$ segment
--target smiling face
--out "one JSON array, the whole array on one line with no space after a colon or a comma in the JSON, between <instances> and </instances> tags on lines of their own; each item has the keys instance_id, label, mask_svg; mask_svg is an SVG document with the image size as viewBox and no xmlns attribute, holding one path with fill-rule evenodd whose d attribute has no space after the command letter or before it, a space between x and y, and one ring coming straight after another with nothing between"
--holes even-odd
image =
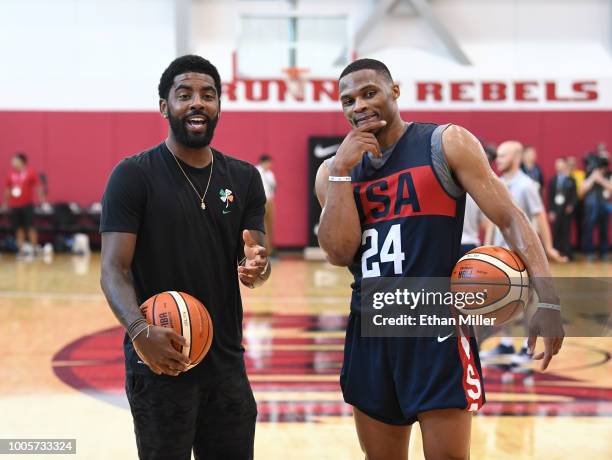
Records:
<instances>
[{"instance_id":1,"label":"smiling face","mask_svg":"<svg viewBox=\"0 0 612 460\"><path fill-rule=\"evenodd\" d=\"M172 134L178 143L190 148L200 148L208 146L212 140L220 111L219 96L216 90L213 78L206 74L189 72L176 76L169 92L167 100L160 99L160 110L168 119Z\"/></svg>"},{"instance_id":2,"label":"smiling face","mask_svg":"<svg viewBox=\"0 0 612 460\"><path fill-rule=\"evenodd\" d=\"M372 132L377 135L389 128L394 120L399 117L397 102L399 95L399 87L395 84L385 75L372 69L364 69L349 73L340 79L339 83L340 99L345 117L353 127L359 127L368 122L379 120L385 120L388 125Z\"/></svg>"}]
</instances>

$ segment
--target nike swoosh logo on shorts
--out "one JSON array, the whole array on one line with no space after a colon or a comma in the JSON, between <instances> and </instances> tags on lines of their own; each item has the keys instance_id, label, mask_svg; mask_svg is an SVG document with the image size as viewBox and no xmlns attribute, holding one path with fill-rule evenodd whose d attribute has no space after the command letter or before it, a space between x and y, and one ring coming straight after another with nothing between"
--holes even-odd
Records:
<instances>
[{"instance_id":1,"label":"nike swoosh logo on shorts","mask_svg":"<svg viewBox=\"0 0 612 460\"><path fill-rule=\"evenodd\" d=\"M222 212L223 214L227 214L231 213L231 210L223 210Z\"/></svg>"},{"instance_id":2,"label":"nike swoosh logo on shorts","mask_svg":"<svg viewBox=\"0 0 612 460\"><path fill-rule=\"evenodd\" d=\"M318 144L314 147L314 156L317 158L324 158L333 154L336 153L340 145L341 144L336 144L331 146L325 147L322 146Z\"/></svg>"},{"instance_id":3,"label":"nike swoosh logo on shorts","mask_svg":"<svg viewBox=\"0 0 612 460\"><path fill-rule=\"evenodd\" d=\"M454 334L452 331L451 333L443 337L441 337L438 335L437 339L438 343L444 342L446 340Z\"/></svg>"}]
</instances>

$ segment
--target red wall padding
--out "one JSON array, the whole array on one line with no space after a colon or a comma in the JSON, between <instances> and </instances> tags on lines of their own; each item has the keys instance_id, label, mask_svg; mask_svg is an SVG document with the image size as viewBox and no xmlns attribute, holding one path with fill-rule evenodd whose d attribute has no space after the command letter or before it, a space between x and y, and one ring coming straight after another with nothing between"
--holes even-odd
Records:
<instances>
[{"instance_id":1,"label":"red wall padding","mask_svg":"<svg viewBox=\"0 0 612 460\"><path fill-rule=\"evenodd\" d=\"M47 173L51 201L75 201L84 205L99 201L109 172L120 158L143 150L161 141L166 136L166 122L156 112L21 112L0 112L0 177L4 178L10 166L10 158L17 151L26 152L34 169ZM307 142L310 135L342 135L348 131L348 125L340 112L224 112L218 125L213 145L225 153L253 162L265 151L272 156L278 184L275 244L279 246L303 246L307 239L307 207L309 191L307 185ZM497 143L511 138L536 146L547 178L552 176L555 157L571 155L581 156L602 141L612 148L612 111L582 112L475 112L414 112L402 114L405 120L428 121L439 123L456 123L468 128L480 139Z\"/></svg>"}]
</instances>

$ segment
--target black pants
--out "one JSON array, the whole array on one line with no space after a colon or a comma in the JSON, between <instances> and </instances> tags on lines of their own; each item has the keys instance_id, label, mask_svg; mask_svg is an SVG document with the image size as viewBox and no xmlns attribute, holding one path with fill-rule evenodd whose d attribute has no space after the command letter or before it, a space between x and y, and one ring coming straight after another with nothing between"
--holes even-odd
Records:
<instances>
[{"instance_id":1,"label":"black pants","mask_svg":"<svg viewBox=\"0 0 612 460\"><path fill-rule=\"evenodd\" d=\"M461 246L459 255L460 259L462 257L468 252L476 248L477 246L474 244L461 244Z\"/></svg>"},{"instance_id":2,"label":"black pants","mask_svg":"<svg viewBox=\"0 0 612 460\"><path fill-rule=\"evenodd\" d=\"M575 236L576 234L575 242L575 246L579 252L585 250L582 246L583 242L583 234L584 206L582 200L578 200L573 216L575 229Z\"/></svg>"},{"instance_id":3,"label":"black pants","mask_svg":"<svg viewBox=\"0 0 612 460\"><path fill-rule=\"evenodd\" d=\"M139 458L145 460L190 460L192 448L196 460L246 460L253 459L255 424L257 413L256 405L248 379L243 373L213 385L178 381L161 380L133 373L126 375L126 392L133 417Z\"/></svg>"},{"instance_id":4,"label":"black pants","mask_svg":"<svg viewBox=\"0 0 612 460\"><path fill-rule=\"evenodd\" d=\"M605 204L598 202L593 205L585 205L584 210L583 243L583 251L590 256L594 254L593 236L594 230L597 229L599 238L599 247L598 251L600 257L606 257L608 249L608 238L609 216L608 210Z\"/></svg>"},{"instance_id":5,"label":"black pants","mask_svg":"<svg viewBox=\"0 0 612 460\"><path fill-rule=\"evenodd\" d=\"M10 214L11 224L14 230L21 228L28 229L32 227L33 223L34 214L34 210L32 205L27 205L25 206L12 208Z\"/></svg>"},{"instance_id":6,"label":"black pants","mask_svg":"<svg viewBox=\"0 0 612 460\"><path fill-rule=\"evenodd\" d=\"M552 226L553 240L553 246L565 256L572 257L572 250L570 240L570 229L573 215L564 213L562 210L555 214L555 219Z\"/></svg>"}]
</instances>

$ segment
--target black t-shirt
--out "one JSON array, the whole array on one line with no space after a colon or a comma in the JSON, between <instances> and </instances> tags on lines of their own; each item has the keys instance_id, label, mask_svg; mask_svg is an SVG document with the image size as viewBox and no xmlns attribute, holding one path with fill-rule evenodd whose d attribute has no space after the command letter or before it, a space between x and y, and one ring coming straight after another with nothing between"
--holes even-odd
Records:
<instances>
[{"instance_id":1,"label":"black t-shirt","mask_svg":"<svg viewBox=\"0 0 612 460\"><path fill-rule=\"evenodd\" d=\"M124 232L137 234L137 241L131 270L139 305L153 295L168 290L185 292L199 299L209 311L213 324L213 341L209 353L198 366L173 378L206 380L219 378L244 369L242 338L242 323L243 313L236 265L243 256L242 229L264 231L263 217L266 199L260 175L253 165L226 155L213 149L214 163L210 185L205 198L206 210L201 209L200 199L183 174L164 142L151 149L123 160L114 168L107 184L103 199L100 232ZM181 162L182 168L202 195L209 177L211 165L198 169ZM138 358L127 335L124 340L127 370L155 376Z\"/></svg>"}]
</instances>

